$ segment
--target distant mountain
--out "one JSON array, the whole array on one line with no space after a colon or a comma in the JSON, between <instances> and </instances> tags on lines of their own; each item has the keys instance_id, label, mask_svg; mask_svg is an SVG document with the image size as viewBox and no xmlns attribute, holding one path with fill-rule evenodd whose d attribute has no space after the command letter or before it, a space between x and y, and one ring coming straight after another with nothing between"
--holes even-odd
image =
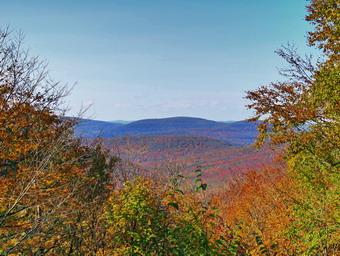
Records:
<instances>
[{"instance_id":1,"label":"distant mountain","mask_svg":"<svg viewBox=\"0 0 340 256\"><path fill-rule=\"evenodd\" d=\"M76 129L76 135L80 135L85 138L92 138L100 136L105 138L112 137L136 136L145 135L161 135L165 136L170 135L181 135L202 136L220 140L235 145L243 145L252 144L257 135L256 127L258 123L249 123L244 121L225 123L199 118L187 117L171 117L173 118L152 119L148 119L136 121L126 124L105 122L92 120L88 120L85 122L80 124Z\"/></svg>"},{"instance_id":2,"label":"distant mountain","mask_svg":"<svg viewBox=\"0 0 340 256\"><path fill-rule=\"evenodd\" d=\"M114 129L122 125L121 123L115 123L102 121L87 119L78 119L79 123L76 128L75 131L75 135L84 138L89 138L106 137L110 137L114 136Z\"/></svg>"},{"instance_id":3,"label":"distant mountain","mask_svg":"<svg viewBox=\"0 0 340 256\"><path fill-rule=\"evenodd\" d=\"M147 135L192 135L192 130L203 130L220 127L221 123L209 120L199 118L185 117L172 117L174 118L152 119L146 119L133 122L119 128L115 129L115 133L119 136Z\"/></svg>"},{"instance_id":4,"label":"distant mountain","mask_svg":"<svg viewBox=\"0 0 340 256\"><path fill-rule=\"evenodd\" d=\"M261 122L257 122L237 121L239 122L227 123L220 127L211 129L208 134L205 135L208 137L219 139L236 145L249 145L254 143L254 141L258 134L257 129L257 125Z\"/></svg>"}]
</instances>

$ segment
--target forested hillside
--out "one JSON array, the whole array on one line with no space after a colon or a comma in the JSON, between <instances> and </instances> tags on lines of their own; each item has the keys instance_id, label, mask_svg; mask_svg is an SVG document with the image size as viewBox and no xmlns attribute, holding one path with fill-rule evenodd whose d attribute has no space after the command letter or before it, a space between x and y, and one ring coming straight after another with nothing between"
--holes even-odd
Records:
<instances>
[{"instance_id":1,"label":"forested hillside","mask_svg":"<svg viewBox=\"0 0 340 256\"><path fill-rule=\"evenodd\" d=\"M141 120L122 125L123 124L105 122L93 120L80 120L80 122L75 129L75 134L84 138L89 138L104 137L102 138L133 136L148 135L152 136L159 135L167 136L168 135L182 135L201 136L221 140L234 145L248 145L253 143L258 134L257 127L260 121L252 122L241 121L225 123L208 120L200 118L184 117L172 117L174 118L152 119Z\"/></svg>"},{"instance_id":2,"label":"forested hillside","mask_svg":"<svg viewBox=\"0 0 340 256\"><path fill-rule=\"evenodd\" d=\"M178 135L174 136L167 136L136 136L93 139L87 139L86 144L90 144L98 143L109 152L114 155L125 161L134 163L135 168L139 167L139 172L144 172L151 176L156 175L169 177L170 173L184 174L191 178L192 172L197 166L201 166L204 171L203 177L206 183L213 186L220 186L233 179L251 170L257 169L259 172L267 166L274 162L278 153L282 152L282 147L274 150L267 145L257 151L253 146L235 146L219 140L205 137L187 136Z\"/></svg>"},{"instance_id":3,"label":"forested hillside","mask_svg":"<svg viewBox=\"0 0 340 256\"><path fill-rule=\"evenodd\" d=\"M44 63L24 48L23 35L0 29L0 255L192 255L340 255L340 213L339 209L340 165L340 71L339 60L340 7L338 0L310 0L306 20L315 27L308 33L308 44L320 49L322 58L315 62L311 56L303 57L290 44L276 51L288 64L281 72L284 79L248 92L245 97L250 101L247 107L255 112L250 121L258 122L258 135L255 146L262 150L254 152L251 146L236 147L225 141L216 141L217 137L206 138L213 131L222 136L229 132L219 125L210 130L211 121L197 120L195 126L208 133L174 134L179 136L144 136L138 137L82 140L73 134L78 119L67 117L61 102L69 92L66 86L51 79ZM223 178L218 170L209 170L209 161L222 161L219 166L227 165L237 160L250 163L247 169L227 168L231 172L239 174L216 187L210 185L210 180ZM110 128L131 127L125 131L134 132L136 127L146 135L158 135L148 123L153 121L147 120ZM258 166L252 157L271 155L278 153ZM158 163L157 172L150 172L142 164ZM173 126L165 124L156 131L174 131L178 124ZM229 124L239 134L243 123ZM208 156L201 163L197 156ZM237 137L241 145L246 137ZM186 169L181 168L185 158ZM240 151L235 155L236 148Z\"/></svg>"}]
</instances>

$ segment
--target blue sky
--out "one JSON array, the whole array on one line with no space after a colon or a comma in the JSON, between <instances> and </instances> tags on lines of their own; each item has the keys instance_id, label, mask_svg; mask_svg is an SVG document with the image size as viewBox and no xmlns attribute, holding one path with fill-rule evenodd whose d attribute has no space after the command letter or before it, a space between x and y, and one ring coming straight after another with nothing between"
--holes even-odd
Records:
<instances>
[{"instance_id":1,"label":"blue sky","mask_svg":"<svg viewBox=\"0 0 340 256\"><path fill-rule=\"evenodd\" d=\"M295 43L302 52L312 51L306 47L306 31L312 29L304 19L306 13L305 6L309 2L302 0L256 0L147 0L45 1L8 1L0 0L1 15L0 26L5 27L9 24L12 31L22 30L26 35L26 44L31 47L33 53L49 61L49 67L52 78L71 84L78 82L66 102L72 107L71 114L77 113L81 105L93 104L88 115L100 120L134 120L148 118L178 116L191 116L217 120L241 120L249 117L252 113L243 106L247 103L243 98L246 90L253 90L260 86L281 79L277 74L277 67L282 67L285 63L273 52L282 45L288 42Z\"/></svg>"}]
</instances>

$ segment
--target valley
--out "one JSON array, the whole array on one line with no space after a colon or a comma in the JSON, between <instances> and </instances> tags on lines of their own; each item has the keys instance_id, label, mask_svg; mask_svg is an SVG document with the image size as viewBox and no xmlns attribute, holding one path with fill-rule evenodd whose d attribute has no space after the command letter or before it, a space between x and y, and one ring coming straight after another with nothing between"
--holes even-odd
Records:
<instances>
[{"instance_id":1,"label":"valley","mask_svg":"<svg viewBox=\"0 0 340 256\"><path fill-rule=\"evenodd\" d=\"M125 125L91 120L79 123L75 133L82 137L87 144L99 143L113 155L117 156L126 161L131 162L140 167L143 174L147 173L155 175L171 176L174 172L191 176L192 171L201 166L205 181L212 185L220 185L236 176L243 174L250 170L260 170L272 163L275 157L275 153L267 145L258 151L251 145L257 135L256 124L244 121L225 123L197 118L185 117L177 117L161 119L151 119L136 121Z\"/></svg>"}]
</instances>

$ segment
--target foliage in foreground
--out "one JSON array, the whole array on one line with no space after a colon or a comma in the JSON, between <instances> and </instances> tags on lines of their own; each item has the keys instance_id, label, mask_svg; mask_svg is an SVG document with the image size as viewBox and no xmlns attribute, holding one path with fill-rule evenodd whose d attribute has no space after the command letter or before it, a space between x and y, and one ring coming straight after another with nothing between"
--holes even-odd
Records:
<instances>
[{"instance_id":1,"label":"foliage in foreground","mask_svg":"<svg viewBox=\"0 0 340 256\"><path fill-rule=\"evenodd\" d=\"M277 52L291 65L282 73L288 80L261 87L247 96L252 102L248 107L255 110L254 120L264 118L259 130L258 146L268 140L274 145L283 144L287 147L282 162L258 172L250 172L211 195L203 194L207 186L201 179L201 170L196 170L195 187L182 184L184 178L176 173L168 183L141 177L135 178L129 176L123 184L115 181L114 168L121 160L109 155L100 148L83 146L72 135L73 120L65 119L59 109L60 101L67 93L66 88L48 79L44 64L29 56L28 52L22 49L22 38L13 36L5 30L0 32L0 239L0 255L338 255L340 246L339 219L339 147L340 79L339 56L339 3L335 0L313 0L308 8L309 12L307 19L317 26L310 34L309 43L323 50L325 59L313 65L310 58L304 59L299 56L293 47L288 47ZM211 204L206 197L212 198Z\"/></svg>"},{"instance_id":2,"label":"foliage in foreground","mask_svg":"<svg viewBox=\"0 0 340 256\"><path fill-rule=\"evenodd\" d=\"M339 189L340 177L339 173L340 159L340 85L339 46L339 2L331 0L325 1L314 0L308 8L310 12L306 19L316 26L315 31L310 33L309 41L310 45L317 45L324 53L324 60L314 65L310 57L302 58L293 47L289 46L277 52L288 62L289 67L281 72L288 79L283 82L273 83L269 86L263 86L256 91L248 92L247 98L254 102L247 106L256 111L253 120L265 117L259 128L260 134L258 141L258 145L269 139L272 144L287 144L286 157L288 173L295 183L293 189L298 192L298 196L292 198L293 208L290 213L292 220L285 231L300 255L327 255L334 254L339 251L339 238L340 232L339 217Z\"/></svg>"}]
</instances>

